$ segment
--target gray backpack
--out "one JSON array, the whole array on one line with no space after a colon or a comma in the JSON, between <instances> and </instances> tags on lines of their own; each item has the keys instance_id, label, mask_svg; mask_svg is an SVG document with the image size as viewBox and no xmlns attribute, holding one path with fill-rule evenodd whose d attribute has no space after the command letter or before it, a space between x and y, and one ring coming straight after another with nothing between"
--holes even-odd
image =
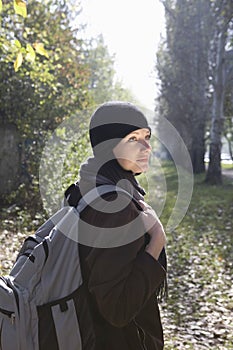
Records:
<instances>
[{"instance_id":1,"label":"gray backpack","mask_svg":"<svg viewBox=\"0 0 233 350\"><path fill-rule=\"evenodd\" d=\"M37 230L35 234L26 239L20 251L15 264L8 276L0 277L0 350L93 350L95 342L88 302L83 291L83 284L80 265L77 234L79 215L85 207L105 193L116 191L125 192L128 196L129 193L120 188L113 185L104 185L90 191L81 199L76 207L67 206L58 211ZM81 325L80 318L85 319L86 324Z\"/></svg>"}]
</instances>

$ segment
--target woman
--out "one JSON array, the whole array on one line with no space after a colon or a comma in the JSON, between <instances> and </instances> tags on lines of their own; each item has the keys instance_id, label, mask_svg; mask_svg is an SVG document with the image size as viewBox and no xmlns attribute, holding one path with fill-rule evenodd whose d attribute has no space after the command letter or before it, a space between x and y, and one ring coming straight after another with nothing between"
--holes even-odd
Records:
<instances>
[{"instance_id":1,"label":"woman","mask_svg":"<svg viewBox=\"0 0 233 350\"><path fill-rule=\"evenodd\" d=\"M95 204L87 207L81 214L79 249L81 266L84 283L84 293L87 298L93 324L93 330L96 342L85 346L85 350L152 350L163 349L163 333L157 301L157 297L166 277L166 262L164 248L166 240L162 225L152 208L145 203L143 198L145 193L136 180L135 175L145 172L148 168L149 158L151 150L150 141L151 131L146 119L142 112L132 104L123 102L107 102L100 106L91 117L90 126L90 139L94 156L87 161L80 169L80 182L71 186L66 192L66 197L70 205L76 205L81 197L91 188L109 184L114 184L124 189L129 194L113 191L102 196ZM85 329L82 330L82 317L79 321L82 335L85 339Z\"/></svg>"}]
</instances>

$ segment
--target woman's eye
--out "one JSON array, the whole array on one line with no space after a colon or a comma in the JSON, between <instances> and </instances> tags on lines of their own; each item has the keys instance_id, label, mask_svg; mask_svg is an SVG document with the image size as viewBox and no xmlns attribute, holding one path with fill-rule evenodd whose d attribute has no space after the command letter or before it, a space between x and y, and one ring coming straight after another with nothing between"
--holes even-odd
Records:
<instances>
[{"instance_id":1,"label":"woman's eye","mask_svg":"<svg viewBox=\"0 0 233 350\"><path fill-rule=\"evenodd\" d=\"M146 135L145 139L148 140L150 140L151 136L149 133L148 135Z\"/></svg>"},{"instance_id":2,"label":"woman's eye","mask_svg":"<svg viewBox=\"0 0 233 350\"><path fill-rule=\"evenodd\" d=\"M130 142L137 141L137 138L134 136L131 137L127 140Z\"/></svg>"}]
</instances>

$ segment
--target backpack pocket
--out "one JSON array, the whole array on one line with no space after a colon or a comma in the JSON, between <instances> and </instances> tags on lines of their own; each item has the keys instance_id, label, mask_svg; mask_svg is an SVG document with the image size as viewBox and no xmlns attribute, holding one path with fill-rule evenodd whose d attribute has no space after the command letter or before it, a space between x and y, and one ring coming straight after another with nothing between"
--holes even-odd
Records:
<instances>
[{"instance_id":1,"label":"backpack pocket","mask_svg":"<svg viewBox=\"0 0 233 350\"><path fill-rule=\"evenodd\" d=\"M38 327L39 337L39 349L42 350L46 349L55 350L73 350L82 349L82 345L78 318L77 311L75 303L75 299L79 293L79 288L75 292L66 297L47 304L41 306L37 306L38 317L39 321Z\"/></svg>"},{"instance_id":2,"label":"backpack pocket","mask_svg":"<svg viewBox=\"0 0 233 350\"><path fill-rule=\"evenodd\" d=\"M7 282L3 277L0 277L0 350L9 350L18 349L18 340L17 336L15 320L17 315L16 296L13 291L12 288L8 287Z\"/></svg>"},{"instance_id":3,"label":"backpack pocket","mask_svg":"<svg viewBox=\"0 0 233 350\"><path fill-rule=\"evenodd\" d=\"M41 306L37 306L39 343L39 350L49 349L50 350L95 350L95 335L92 318L90 310L90 305L87 296L87 290L85 284L82 284L79 288L69 295L56 301L45 304Z\"/></svg>"}]
</instances>

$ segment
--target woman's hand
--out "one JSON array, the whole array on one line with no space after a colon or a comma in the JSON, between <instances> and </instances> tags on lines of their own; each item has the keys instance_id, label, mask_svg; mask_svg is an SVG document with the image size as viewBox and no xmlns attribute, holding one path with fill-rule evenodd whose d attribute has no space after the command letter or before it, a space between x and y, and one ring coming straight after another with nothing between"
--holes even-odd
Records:
<instances>
[{"instance_id":1,"label":"woman's hand","mask_svg":"<svg viewBox=\"0 0 233 350\"><path fill-rule=\"evenodd\" d=\"M140 201L140 204L143 210L142 215L142 216L146 231L150 236L151 237L150 241L145 250L157 260L158 259L161 252L166 243L166 237L163 226L161 222L152 207L143 201Z\"/></svg>"}]
</instances>

